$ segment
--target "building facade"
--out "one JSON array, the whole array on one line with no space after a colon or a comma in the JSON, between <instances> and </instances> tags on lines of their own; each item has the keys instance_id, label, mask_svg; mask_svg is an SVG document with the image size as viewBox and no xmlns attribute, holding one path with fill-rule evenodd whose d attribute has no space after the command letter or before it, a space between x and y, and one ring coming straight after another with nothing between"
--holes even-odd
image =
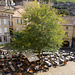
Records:
<instances>
[{"instance_id":1,"label":"building facade","mask_svg":"<svg viewBox=\"0 0 75 75\"><path fill-rule=\"evenodd\" d=\"M6 16L0 16L0 44L3 44L11 42L10 41L10 37L9 28L8 21L8 17Z\"/></svg>"},{"instance_id":2,"label":"building facade","mask_svg":"<svg viewBox=\"0 0 75 75\"><path fill-rule=\"evenodd\" d=\"M62 18L66 20L66 23L64 24L63 25L66 37L66 38L63 39L66 44L64 44L65 47L69 47L72 48L70 47L74 48L75 46L75 16L67 16Z\"/></svg>"},{"instance_id":3,"label":"building facade","mask_svg":"<svg viewBox=\"0 0 75 75\"><path fill-rule=\"evenodd\" d=\"M23 12L24 6L26 6L35 0L14 0L16 1L12 0L9 1L13 1L12 4L9 4L8 1L9 0L0 0L0 6L1 4L0 9L0 20L1 18L0 22L1 26L0 24L0 40L1 42L0 43L5 43L5 39L7 42L10 42L10 40L9 36L13 34L11 33L10 29L14 31L12 32L16 32L19 31L19 32L23 30L25 26L24 24L23 26L23 22L21 13ZM65 19L66 19L66 23L64 24L63 25L64 30L65 32L66 38L63 38L63 39L66 44L63 43L63 46L66 47L73 47L74 49L75 45L75 16L66 16L62 18ZM4 19L8 19L6 20L8 21L6 25L5 26L3 22L5 22ZM14 6L12 8L12 5L14 5L14 1L16 5ZM7 11L8 6L9 8ZM41 0L37 0L39 1ZM8 2L5 2L6 1Z\"/></svg>"}]
</instances>

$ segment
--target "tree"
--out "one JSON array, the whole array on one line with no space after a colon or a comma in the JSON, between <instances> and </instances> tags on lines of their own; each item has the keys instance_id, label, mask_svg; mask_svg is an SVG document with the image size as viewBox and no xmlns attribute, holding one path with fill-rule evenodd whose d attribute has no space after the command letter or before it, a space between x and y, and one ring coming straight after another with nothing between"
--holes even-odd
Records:
<instances>
[{"instance_id":1,"label":"tree","mask_svg":"<svg viewBox=\"0 0 75 75\"><path fill-rule=\"evenodd\" d=\"M55 14L57 13L56 12L53 8L46 4L45 6L45 4L43 5L37 4L37 2L32 3L31 5L27 5L29 6L25 8L25 13L22 14L23 18L22 16L25 25L26 25L24 30L19 33L18 32L18 37L12 44L11 42L12 48L22 50L29 50L27 49L35 50L40 54L41 51L44 50L56 50L60 48L63 41L62 38L63 40L64 32L62 27L63 26L59 24L63 22L60 16Z\"/></svg>"},{"instance_id":2,"label":"tree","mask_svg":"<svg viewBox=\"0 0 75 75\"><path fill-rule=\"evenodd\" d=\"M59 9L57 13L59 14L66 15L70 15L69 11L63 10L64 9Z\"/></svg>"}]
</instances>

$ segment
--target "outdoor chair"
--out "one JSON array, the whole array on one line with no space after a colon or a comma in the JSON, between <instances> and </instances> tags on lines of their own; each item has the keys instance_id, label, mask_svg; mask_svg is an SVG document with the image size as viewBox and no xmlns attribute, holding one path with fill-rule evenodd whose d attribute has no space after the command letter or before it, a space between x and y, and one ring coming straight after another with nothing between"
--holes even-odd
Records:
<instances>
[{"instance_id":1,"label":"outdoor chair","mask_svg":"<svg viewBox=\"0 0 75 75\"><path fill-rule=\"evenodd\" d=\"M49 67L46 65L42 66L45 68L43 69L49 70Z\"/></svg>"},{"instance_id":2,"label":"outdoor chair","mask_svg":"<svg viewBox=\"0 0 75 75\"><path fill-rule=\"evenodd\" d=\"M59 60L59 65L62 66L64 66L64 60L62 59Z\"/></svg>"},{"instance_id":3,"label":"outdoor chair","mask_svg":"<svg viewBox=\"0 0 75 75\"><path fill-rule=\"evenodd\" d=\"M32 68L28 68L27 71L27 72L31 74L34 73Z\"/></svg>"},{"instance_id":4,"label":"outdoor chair","mask_svg":"<svg viewBox=\"0 0 75 75\"><path fill-rule=\"evenodd\" d=\"M53 61L52 62L52 63L52 64L55 69L57 65L58 64Z\"/></svg>"},{"instance_id":5,"label":"outdoor chair","mask_svg":"<svg viewBox=\"0 0 75 75\"><path fill-rule=\"evenodd\" d=\"M45 61L49 60L47 59L49 58L44 58Z\"/></svg>"},{"instance_id":6,"label":"outdoor chair","mask_svg":"<svg viewBox=\"0 0 75 75\"><path fill-rule=\"evenodd\" d=\"M22 73L17 73L17 75L22 75Z\"/></svg>"},{"instance_id":7,"label":"outdoor chair","mask_svg":"<svg viewBox=\"0 0 75 75\"><path fill-rule=\"evenodd\" d=\"M57 67L59 64L59 62L58 61L54 61Z\"/></svg>"},{"instance_id":8,"label":"outdoor chair","mask_svg":"<svg viewBox=\"0 0 75 75\"><path fill-rule=\"evenodd\" d=\"M46 65L49 67L53 66L52 65L49 61L45 61Z\"/></svg>"},{"instance_id":9,"label":"outdoor chair","mask_svg":"<svg viewBox=\"0 0 75 75\"><path fill-rule=\"evenodd\" d=\"M67 60L68 63L69 59L68 57L64 58Z\"/></svg>"},{"instance_id":10,"label":"outdoor chair","mask_svg":"<svg viewBox=\"0 0 75 75\"><path fill-rule=\"evenodd\" d=\"M70 61L73 61L75 57L71 56L70 59Z\"/></svg>"}]
</instances>

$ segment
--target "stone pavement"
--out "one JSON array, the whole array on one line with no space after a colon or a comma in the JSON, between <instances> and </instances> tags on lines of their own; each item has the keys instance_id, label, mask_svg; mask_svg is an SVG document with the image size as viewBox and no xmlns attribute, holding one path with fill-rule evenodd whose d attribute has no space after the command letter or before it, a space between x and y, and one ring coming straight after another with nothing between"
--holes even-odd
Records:
<instances>
[{"instance_id":1,"label":"stone pavement","mask_svg":"<svg viewBox=\"0 0 75 75\"><path fill-rule=\"evenodd\" d=\"M48 72L40 72L34 75L75 75L75 62L68 62L67 65L60 67L59 66L55 68L51 67Z\"/></svg>"}]
</instances>

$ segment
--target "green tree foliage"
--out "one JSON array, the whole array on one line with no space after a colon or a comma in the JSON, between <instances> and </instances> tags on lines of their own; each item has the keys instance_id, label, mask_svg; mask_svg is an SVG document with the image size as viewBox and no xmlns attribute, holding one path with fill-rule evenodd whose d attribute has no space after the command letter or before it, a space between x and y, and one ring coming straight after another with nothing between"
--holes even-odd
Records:
<instances>
[{"instance_id":1,"label":"green tree foliage","mask_svg":"<svg viewBox=\"0 0 75 75\"><path fill-rule=\"evenodd\" d=\"M60 16L56 15L56 11L51 7L48 5L42 5L38 4L35 2L33 3L27 7L25 9L25 13L22 14L24 23L26 26L24 30L22 32L18 33L18 38L12 43L11 44L13 49L26 50L30 49L33 50L37 51L39 54L41 50L56 50L60 48L63 41L62 39L64 36L64 32L62 27L63 26L59 24L63 22Z\"/></svg>"},{"instance_id":2,"label":"green tree foliage","mask_svg":"<svg viewBox=\"0 0 75 75\"><path fill-rule=\"evenodd\" d=\"M57 0L44 0L44 2L48 3L49 2L57 3Z\"/></svg>"},{"instance_id":3,"label":"green tree foliage","mask_svg":"<svg viewBox=\"0 0 75 75\"><path fill-rule=\"evenodd\" d=\"M69 11L63 10L64 9L59 9L58 12L58 14L69 15L70 15Z\"/></svg>"},{"instance_id":4,"label":"green tree foliage","mask_svg":"<svg viewBox=\"0 0 75 75\"><path fill-rule=\"evenodd\" d=\"M75 0L57 0L57 2L69 2L67 1L75 3Z\"/></svg>"}]
</instances>

